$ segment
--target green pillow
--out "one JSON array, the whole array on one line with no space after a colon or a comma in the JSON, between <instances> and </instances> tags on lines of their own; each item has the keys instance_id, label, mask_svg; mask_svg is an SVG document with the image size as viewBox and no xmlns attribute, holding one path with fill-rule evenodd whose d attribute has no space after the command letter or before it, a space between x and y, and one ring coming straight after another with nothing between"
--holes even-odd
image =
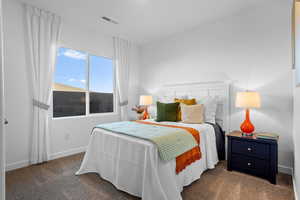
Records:
<instances>
[{"instance_id":1,"label":"green pillow","mask_svg":"<svg viewBox=\"0 0 300 200\"><path fill-rule=\"evenodd\" d=\"M157 102L157 117L156 121L160 122L161 121L177 121L177 115L180 103L176 102L177 103L165 103Z\"/></svg>"}]
</instances>

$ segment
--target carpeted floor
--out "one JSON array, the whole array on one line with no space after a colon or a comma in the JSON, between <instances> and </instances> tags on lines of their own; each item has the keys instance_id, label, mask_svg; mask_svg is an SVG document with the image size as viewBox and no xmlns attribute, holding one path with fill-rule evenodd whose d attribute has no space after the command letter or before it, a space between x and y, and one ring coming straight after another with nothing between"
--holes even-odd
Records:
<instances>
[{"instance_id":1,"label":"carpeted floor","mask_svg":"<svg viewBox=\"0 0 300 200\"><path fill-rule=\"evenodd\" d=\"M7 199L12 200L16 199L21 200L96 200L122 200L139 199L116 189L113 185L102 179L96 174L89 174L78 176L73 175L79 168L83 155L82 153L77 155L71 156L51 161L45 164L28 167L9 172L7 172L6 185ZM184 189L182 195L184 200L290 200L294 199L291 176L280 173L277 178L278 184L274 186L265 180L251 176L236 172L232 172L226 171L226 162L220 162L215 169L206 171L199 180Z\"/></svg>"}]
</instances>

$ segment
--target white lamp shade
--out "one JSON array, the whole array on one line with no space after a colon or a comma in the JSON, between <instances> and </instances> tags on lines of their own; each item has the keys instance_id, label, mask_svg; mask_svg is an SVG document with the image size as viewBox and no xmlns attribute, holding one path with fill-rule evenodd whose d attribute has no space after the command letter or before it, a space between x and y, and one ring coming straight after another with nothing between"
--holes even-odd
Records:
<instances>
[{"instance_id":1,"label":"white lamp shade","mask_svg":"<svg viewBox=\"0 0 300 200\"><path fill-rule=\"evenodd\" d=\"M246 91L248 92L238 92L236 98L236 107L245 108L259 108L261 105L261 101L260 94L256 92L250 92Z\"/></svg>"},{"instance_id":2,"label":"white lamp shade","mask_svg":"<svg viewBox=\"0 0 300 200\"><path fill-rule=\"evenodd\" d=\"M140 96L140 105L151 105L152 103L152 96L151 96L144 95Z\"/></svg>"}]
</instances>

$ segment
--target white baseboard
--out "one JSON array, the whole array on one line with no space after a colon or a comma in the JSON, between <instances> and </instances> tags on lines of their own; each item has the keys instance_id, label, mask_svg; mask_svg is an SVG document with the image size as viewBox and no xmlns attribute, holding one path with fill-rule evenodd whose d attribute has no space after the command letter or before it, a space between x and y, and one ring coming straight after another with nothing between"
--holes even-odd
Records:
<instances>
[{"instance_id":1,"label":"white baseboard","mask_svg":"<svg viewBox=\"0 0 300 200\"><path fill-rule=\"evenodd\" d=\"M291 175L293 174L293 169L290 167L282 165L278 165L278 170L279 172Z\"/></svg>"},{"instance_id":2,"label":"white baseboard","mask_svg":"<svg viewBox=\"0 0 300 200\"><path fill-rule=\"evenodd\" d=\"M76 148L61 152L55 153L51 155L50 156L50 160L52 160L68 156L84 152L86 151L86 146L82 147ZM12 163L7 164L5 170L8 171L9 171L25 167L29 166L29 160L22 160L24 161L20 161Z\"/></svg>"},{"instance_id":3,"label":"white baseboard","mask_svg":"<svg viewBox=\"0 0 300 200\"><path fill-rule=\"evenodd\" d=\"M293 177L293 187L295 200L298 200L299 199L298 196L296 185L294 175Z\"/></svg>"},{"instance_id":4,"label":"white baseboard","mask_svg":"<svg viewBox=\"0 0 300 200\"><path fill-rule=\"evenodd\" d=\"M24 161L20 161L12 163L6 165L5 171L9 171L25 167L29 166L29 160L22 160Z\"/></svg>"},{"instance_id":5,"label":"white baseboard","mask_svg":"<svg viewBox=\"0 0 300 200\"><path fill-rule=\"evenodd\" d=\"M52 160L68 156L80 153L85 152L87 147L85 146L83 147L76 148L61 152L55 153L50 156L51 161Z\"/></svg>"}]
</instances>

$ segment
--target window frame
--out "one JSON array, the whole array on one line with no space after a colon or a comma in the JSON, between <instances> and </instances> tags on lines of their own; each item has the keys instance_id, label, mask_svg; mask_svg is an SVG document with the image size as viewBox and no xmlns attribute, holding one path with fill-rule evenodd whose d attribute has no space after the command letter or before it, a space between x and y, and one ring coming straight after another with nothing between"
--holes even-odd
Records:
<instances>
[{"instance_id":1,"label":"window frame","mask_svg":"<svg viewBox=\"0 0 300 200\"><path fill-rule=\"evenodd\" d=\"M117 96L116 75L116 71L115 62L113 58L105 56L101 56L91 53L87 51L76 48L62 46L58 46L56 50L56 53L55 68L53 72L54 73L52 86L51 99L51 116L52 120L68 119L93 117L110 116L118 116L119 114L119 110L117 106ZM86 110L85 115L66 116L60 117L54 117L53 114L53 86L55 83L54 78L55 80L56 65L58 52L60 48L64 48L82 52L86 53L87 57L85 64L85 75L86 81L84 91L85 89L85 98ZM112 60L113 76L113 112L97 113L90 113L90 61L90 56L94 56L101 57L103 58Z\"/></svg>"}]
</instances>

